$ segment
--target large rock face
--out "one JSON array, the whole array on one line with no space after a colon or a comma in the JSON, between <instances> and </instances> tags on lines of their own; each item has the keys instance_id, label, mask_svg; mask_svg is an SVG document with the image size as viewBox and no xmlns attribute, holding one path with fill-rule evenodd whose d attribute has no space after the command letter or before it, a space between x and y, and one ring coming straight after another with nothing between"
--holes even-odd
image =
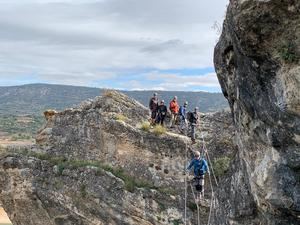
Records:
<instances>
[{"instance_id":1,"label":"large rock face","mask_svg":"<svg viewBox=\"0 0 300 225\"><path fill-rule=\"evenodd\" d=\"M227 179L218 197L218 213L216 217L216 224L300 224L300 117L300 2L291 0L231 0L228 8L221 38L215 49L215 67L224 95L228 100L232 110L237 131L236 142L240 151L232 169L232 176Z\"/></svg>"},{"instance_id":2,"label":"large rock face","mask_svg":"<svg viewBox=\"0 0 300 225\"><path fill-rule=\"evenodd\" d=\"M49 111L45 113L47 122L37 135L37 145L29 149L11 150L0 152L0 202L8 214L14 225L91 225L126 224L135 225L168 224L183 224L184 200L184 181L183 170L186 158L186 151L190 141L187 137L170 132L159 136L150 131L143 131L139 124L148 119L149 111L137 102L118 92L109 92L102 96L82 103L79 107L61 112ZM233 152L234 147L230 140L233 129L229 112L201 115L202 133L210 151L212 159L226 155L230 156ZM195 207L190 193L187 210L188 224L194 224L196 218ZM206 206L201 209L201 217L206 220L209 210ZM207 198L211 190L207 186Z\"/></svg>"}]
</instances>

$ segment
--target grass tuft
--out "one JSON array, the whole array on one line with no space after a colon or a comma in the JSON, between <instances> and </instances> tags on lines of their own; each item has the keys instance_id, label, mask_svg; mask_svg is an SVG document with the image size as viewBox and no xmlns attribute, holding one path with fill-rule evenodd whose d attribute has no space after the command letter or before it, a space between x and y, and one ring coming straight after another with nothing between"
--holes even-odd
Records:
<instances>
[{"instance_id":1,"label":"grass tuft","mask_svg":"<svg viewBox=\"0 0 300 225\"><path fill-rule=\"evenodd\" d=\"M158 136L165 134L167 132L166 128L160 125L156 125L153 130L153 133Z\"/></svg>"},{"instance_id":2,"label":"grass tuft","mask_svg":"<svg viewBox=\"0 0 300 225\"><path fill-rule=\"evenodd\" d=\"M151 128L151 126L149 122L147 121L146 121L142 123L140 129L144 131L149 132Z\"/></svg>"},{"instance_id":3,"label":"grass tuft","mask_svg":"<svg viewBox=\"0 0 300 225\"><path fill-rule=\"evenodd\" d=\"M127 122L128 120L128 118L122 114L116 114L114 117L114 118L116 121Z\"/></svg>"}]
</instances>

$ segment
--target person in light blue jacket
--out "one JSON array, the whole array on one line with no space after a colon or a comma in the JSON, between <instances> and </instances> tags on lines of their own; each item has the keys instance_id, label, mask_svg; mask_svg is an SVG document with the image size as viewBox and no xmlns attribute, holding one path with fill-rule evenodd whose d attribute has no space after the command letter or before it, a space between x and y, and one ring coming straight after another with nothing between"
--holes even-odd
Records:
<instances>
[{"instance_id":1,"label":"person in light blue jacket","mask_svg":"<svg viewBox=\"0 0 300 225\"><path fill-rule=\"evenodd\" d=\"M179 128L181 133L184 133L187 129L187 119L186 117L187 113L186 109L187 111L188 102L186 101L183 106L180 106L179 113L180 122L180 126Z\"/></svg>"},{"instance_id":2,"label":"person in light blue jacket","mask_svg":"<svg viewBox=\"0 0 300 225\"><path fill-rule=\"evenodd\" d=\"M193 182L195 186L195 189L198 191L199 195L199 200L201 200L204 194L204 181L205 175L208 171L209 172L208 164L204 157L201 158L200 156L200 152L199 151L195 151L194 155L195 155L194 159L192 159L192 160L187 168L188 171L190 171L193 167L194 171L194 177ZM197 198L198 200L198 196L197 194Z\"/></svg>"}]
</instances>

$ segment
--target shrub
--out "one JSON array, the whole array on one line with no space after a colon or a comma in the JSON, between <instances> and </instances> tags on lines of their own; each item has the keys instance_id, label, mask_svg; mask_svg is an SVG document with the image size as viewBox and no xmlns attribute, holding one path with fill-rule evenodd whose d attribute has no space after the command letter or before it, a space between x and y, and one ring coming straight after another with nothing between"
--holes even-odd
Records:
<instances>
[{"instance_id":1,"label":"shrub","mask_svg":"<svg viewBox=\"0 0 300 225\"><path fill-rule=\"evenodd\" d=\"M224 175L228 170L230 165L231 159L229 157L225 156L225 157L218 158L213 161L213 167L216 177L220 177Z\"/></svg>"},{"instance_id":2,"label":"shrub","mask_svg":"<svg viewBox=\"0 0 300 225\"><path fill-rule=\"evenodd\" d=\"M159 201L157 201L160 211L165 211L167 208L164 203L163 203Z\"/></svg>"},{"instance_id":3,"label":"shrub","mask_svg":"<svg viewBox=\"0 0 300 225\"><path fill-rule=\"evenodd\" d=\"M62 175L63 171L65 168L65 164L64 163L60 163L59 165L58 163L58 174L61 175Z\"/></svg>"},{"instance_id":4,"label":"shrub","mask_svg":"<svg viewBox=\"0 0 300 225\"><path fill-rule=\"evenodd\" d=\"M178 219L172 221L173 225L178 225L183 224L182 220Z\"/></svg>"},{"instance_id":5,"label":"shrub","mask_svg":"<svg viewBox=\"0 0 300 225\"><path fill-rule=\"evenodd\" d=\"M81 197L86 198L88 194L86 189L86 185L84 184L83 183L80 187L80 193Z\"/></svg>"},{"instance_id":6,"label":"shrub","mask_svg":"<svg viewBox=\"0 0 300 225\"><path fill-rule=\"evenodd\" d=\"M150 131L151 126L149 122L146 121L142 123L141 126L141 130L148 132Z\"/></svg>"},{"instance_id":7,"label":"shrub","mask_svg":"<svg viewBox=\"0 0 300 225\"><path fill-rule=\"evenodd\" d=\"M110 97L111 99L114 95L112 90L105 90L102 95L105 97Z\"/></svg>"},{"instance_id":8,"label":"shrub","mask_svg":"<svg viewBox=\"0 0 300 225\"><path fill-rule=\"evenodd\" d=\"M296 42L290 41L289 42L282 45L279 51L280 56L285 62L289 63L293 63L298 62L299 58L300 60L300 55L297 51L297 47L295 43Z\"/></svg>"},{"instance_id":9,"label":"shrub","mask_svg":"<svg viewBox=\"0 0 300 225\"><path fill-rule=\"evenodd\" d=\"M188 205L188 208L192 211L197 211L197 206L194 202L190 202Z\"/></svg>"},{"instance_id":10,"label":"shrub","mask_svg":"<svg viewBox=\"0 0 300 225\"><path fill-rule=\"evenodd\" d=\"M154 134L159 135L157 136L165 134L167 132L166 128L160 125L156 125L154 128L154 131L153 129Z\"/></svg>"},{"instance_id":11,"label":"shrub","mask_svg":"<svg viewBox=\"0 0 300 225\"><path fill-rule=\"evenodd\" d=\"M116 114L114 117L115 120L119 121L124 122L128 121L128 118L122 114Z\"/></svg>"}]
</instances>

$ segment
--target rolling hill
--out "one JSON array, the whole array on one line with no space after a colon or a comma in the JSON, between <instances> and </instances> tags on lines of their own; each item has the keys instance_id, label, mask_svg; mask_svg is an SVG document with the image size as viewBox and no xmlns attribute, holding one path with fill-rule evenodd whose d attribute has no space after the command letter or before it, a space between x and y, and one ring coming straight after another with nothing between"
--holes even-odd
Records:
<instances>
[{"instance_id":1,"label":"rolling hill","mask_svg":"<svg viewBox=\"0 0 300 225\"><path fill-rule=\"evenodd\" d=\"M105 90L96 88L59 85L41 84L28 84L30 85L0 87L0 114L5 115L39 115L47 109L63 110L64 108L71 107L86 99L93 98L101 94ZM165 91L158 91L160 99L164 99L168 103L174 95L178 96L179 102L188 101L190 108L199 107L202 112L210 112L219 110L229 107L226 100L221 93L193 92ZM139 101L143 104L147 106L150 98L154 91L122 91L127 95Z\"/></svg>"}]
</instances>

